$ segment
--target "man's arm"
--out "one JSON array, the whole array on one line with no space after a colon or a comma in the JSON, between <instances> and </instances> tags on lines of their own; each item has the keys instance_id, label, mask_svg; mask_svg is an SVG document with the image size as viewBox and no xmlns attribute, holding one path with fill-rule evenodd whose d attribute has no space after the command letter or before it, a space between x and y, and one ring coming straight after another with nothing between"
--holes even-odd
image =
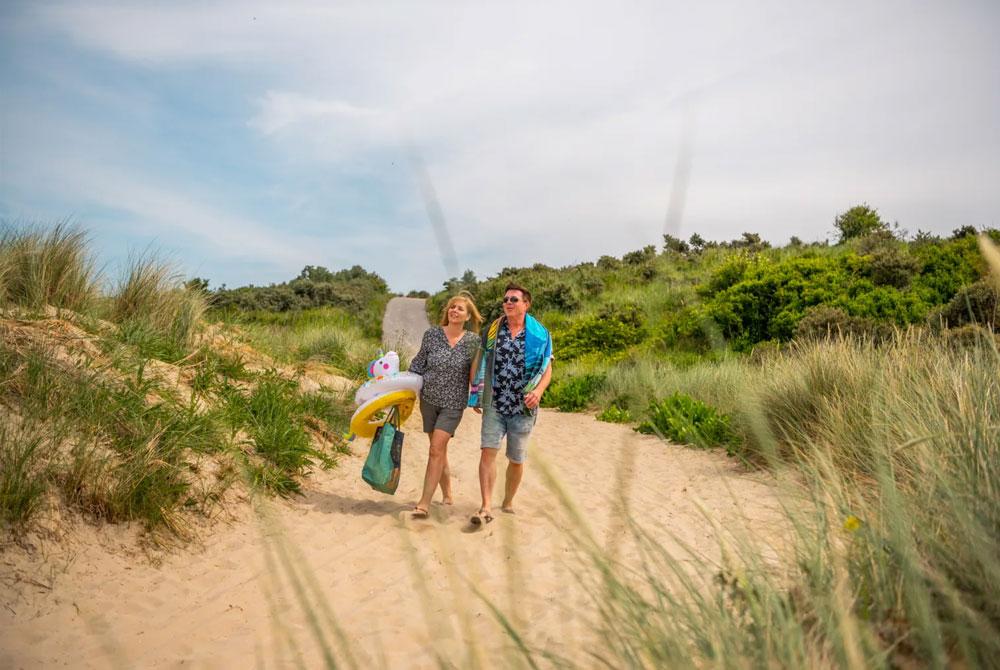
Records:
<instances>
[{"instance_id":1,"label":"man's arm","mask_svg":"<svg viewBox=\"0 0 1000 670\"><path fill-rule=\"evenodd\" d=\"M552 359L550 359L546 368L536 388L526 394L524 402L526 407L533 409L539 405L540 400L551 380L552 368Z\"/></svg>"}]
</instances>

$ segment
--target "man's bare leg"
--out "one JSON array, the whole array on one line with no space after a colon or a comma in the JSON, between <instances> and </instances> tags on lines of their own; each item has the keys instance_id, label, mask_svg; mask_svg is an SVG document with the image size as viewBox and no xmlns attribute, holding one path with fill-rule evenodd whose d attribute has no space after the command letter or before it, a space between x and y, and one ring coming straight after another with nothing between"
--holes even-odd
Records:
<instances>
[{"instance_id":1,"label":"man's bare leg","mask_svg":"<svg viewBox=\"0 0 1000 670\"><path fill-rule=\"evenodd\" d=\"M482 496L480 512L491 513L491 499L496 477L496 469L495 465L498 449L483 448L481 451L481 457L479 467L479 476Z\"/></svg>"},{"instance_id":2,"label":"man's bare leg","mask_svg":"<svg viewBox=\"0 0 1000 670\"><path fill-rule=\"evenodd\" d=\"M502 505L502 511L513 514L514 510L512 504L513 499L520 485L523 475L524 464L515 463L509 460L506 472L505 483L505 496Z\"/></svg>"}]
</instances>

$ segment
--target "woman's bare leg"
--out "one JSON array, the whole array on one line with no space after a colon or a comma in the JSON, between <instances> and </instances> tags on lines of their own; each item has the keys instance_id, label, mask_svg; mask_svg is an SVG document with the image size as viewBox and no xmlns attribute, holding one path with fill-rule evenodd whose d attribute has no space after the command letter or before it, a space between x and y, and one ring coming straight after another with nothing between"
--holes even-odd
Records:
<instances>
[{"instance_id":1,"label":"woman's bare leg","mask_svg":"<svg viewBox=\"0 0 1000 670\"><path fill-rule=\"evenodd\" d=\"M444 504L453 504L452 489L451 485L450 468L447 456L445 452L444 461L444 465L440 481L440 486L442 494L442 500Z\"/></svg>"},{"instance_id":2,"label":"woman's bare leg","mask_svg":"<svg viewBox=\"0 0 1000 670\"><path fill-rule=\"evenodd\" d=\"M447 464L447 445L451 435L445 431L436 428L430 435L429 456L425 476L422 495L416 507L422 510L428 510L434 494L442 480L442 475ZM447 484L450 490L450 476Z\"/></svg>"}]
</instances>

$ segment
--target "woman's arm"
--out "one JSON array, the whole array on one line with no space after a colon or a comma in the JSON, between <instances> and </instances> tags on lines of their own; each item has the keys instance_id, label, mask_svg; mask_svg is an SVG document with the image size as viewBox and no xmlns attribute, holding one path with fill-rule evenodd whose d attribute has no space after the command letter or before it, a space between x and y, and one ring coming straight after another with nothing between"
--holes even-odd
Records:
<instances>
[{"instance_id":1,"label":"woman's arm","mask_svg":"<svg viewBox=\"0 0 1000 670\"><path fill-rule=\"evenodd\" d=\"M420 349L417 354L410 363L409 367L409 371L421 375L426 371L429 342L433 327L424 332Z\"/></svg>"}]
</instances>

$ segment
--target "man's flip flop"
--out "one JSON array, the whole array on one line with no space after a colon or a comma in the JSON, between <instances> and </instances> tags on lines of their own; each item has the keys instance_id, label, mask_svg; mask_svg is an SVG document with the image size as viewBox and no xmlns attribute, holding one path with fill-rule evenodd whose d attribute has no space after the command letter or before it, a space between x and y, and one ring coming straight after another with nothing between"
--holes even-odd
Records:
<instances>
[{"instance_id":1,"label":"man's flip flop","mask_svg":"<svg viewBox=\"0 0 1000 670\"><path fill-rule=\"evenodd\" d=\"M474 527L475 526L485 525L493 520L493 516L488 512L480 511L471 517L470 521Z\"/></svg>"}]
</instances>

